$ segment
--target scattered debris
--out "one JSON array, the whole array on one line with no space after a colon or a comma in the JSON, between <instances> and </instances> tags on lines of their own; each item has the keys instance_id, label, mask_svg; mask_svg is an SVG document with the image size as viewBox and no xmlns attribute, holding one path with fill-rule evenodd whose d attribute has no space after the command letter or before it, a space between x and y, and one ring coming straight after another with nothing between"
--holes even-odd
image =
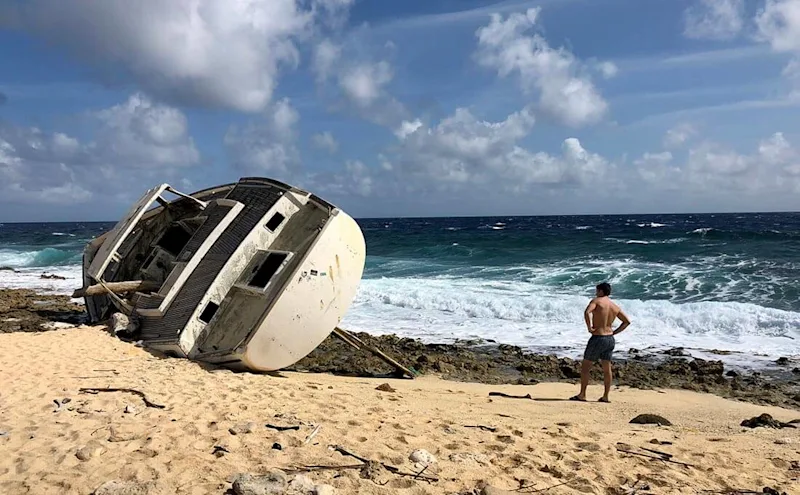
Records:
<instances>
[{"instance_id":1,"label":"scattered debris","mask_svg":"<svg viewBox=\"0 0 800 495\"><path fill-rule=\"evenodd\" d=\"M41 273L40 278L43 279L47 279L62 280L66 280L66 277L54 274Z\"/></svg>"},{"instance_id":2,"label":"scattered debris","mask_svg":"<svg viewBox=\"0 0 800 495\"><path fill-rule=\"evenodd\" d=\"M318 433L320 431L321 425L317 425L312 432L308 435L304 441L304 444L308 444Z\"/></svg>"},{"instance_id":3,"label":"scattered debris","mask_svg":"<svg viewBox=\"0 0 800 495\"><path fill-rule=\"evenodd\" d=\"M282 450L282 446L280 443L274 442L271 448L273 450Z\"/></svg>"},{"instance_id":4,"label":"scattered debris","mask_svg":"<svg viewBox=\"0 0 800 495\"><path fill-rule=\"evenodd\" d=\"M301 429L299 425L293 426L282 426L269 424L265 424L265 427L279 431L297 430Z\"/></svg>"},{"instance_id":5,"label":"scattered debris","mask_svg":"<svg viewBox=\"0 0 800 495\"><path fill-rule=\"evenodd\" d=\"M129 414L135 414L136 410L133 405L126 405L125 410L124 408L124 413Z\"/></svg>"},{"instance_id":6,"label":"scattered debris","mask_svg":"<svg viewBox=\"0 0 800 495\"><path fill-rule=\"evenodd\" d=\"M124 392L133 394L137 395L142 398L143 401L147 407L162 409L166 408L165 406L153 402L148 399L146 395L142 392L134 389L126 388L80 388L78 392L83 393L96 394L100 392Z\"/></svg>"},{"instance_id":7,"label":"scattered debris","mask_svg":"<svg viewBox=\"0 0 800 495\"><path fill-rule=\"evenodd\" d=\"M783 428L796 428L795 424L789 423L784 423L775 419L770 415L765 413L758 416L742 421L741 426L751 428L763 427L780 429Z\"/></svg>"},{"instance_id":8,"label":"scattered debris","mask_svg":"<svg viewBox=\"0 0 800 495\"><path fill-rule=\"evenodd\" d=\"M497 427L481 425L464 425L465 428L475 428L491 432L495 432L497 431Z\"/></svg>"},{"instance_id":9,"label":"scattered debris","mask_svg":"<svg viewBox=\"0 0 800 495\"><path fill-rule=\"evenodd\" d=\"M619 452L645 457L665 462L677 464L686 467L694 467L693 465L672 459L672 454L670 454L642 447L641 449L647 451L646 453L632 451L627 444L618 443L615 449Z\"/></svg>"},{"instance_id":10,"label":"scattered debris","mask_svg":"<svg viewBox=\"0 0 800 495\"><path fill-rule=\"evenodd\" d=\"M489 392L489 396L496 396L514 399L528 399L532 400L533 399L531 395L527 394L523 396L519 395L513 395L500 392Z\"/></svg>"},{"instance_id":11,"label":"scattered debris","mask_svg":"<svg viewBox=\"0 0 800 495\"><path fill-rule=\"evenodd\" d=\"M375 388L375 390L386 392L396 392L396 390L387 383L382 384Z\"/></svg>"},{"instance_id":12,"label":"scattered debris","mask_svg":"<svg viewBox=\"0 0 800 495\"><path fill-rule=\"evenodd\" d=\"M345 456L352 457L364 463L364 469L370 470L374 470L375 466L382 467L391 473L400 476L412 477L416 479L421 479L430 482L439 481L439 478L421 474L422 473L407 473L394 466L365 458L351 452L340 446L337 445L330 448L335 451ZM362 477L364 474L362 470Z\"/></svg>"},{"instance_id":13,"label":"scattered debris","mask_svg":"<svg viewBox=\"0 0 800 495\"><path fill-rule=\"evenodd\" d=\"M631 419L629 423L634 424L655 424L661 426L672 426L672 423L667 419L661 416L653 414L641 414Z\"/></svg>"},{"instance_id":14,"label":"scattered debris","mask_svg":"<svg viewBox=\"0 0 800 495\"><path fill-rule=\"evenodd\" d=\"M780 357L776 360L776 364L780 366L784 366L788 365L790 361L788 357Z\"/></svg>"},{"instance_id":15,"label":"scattered debris","mask_svg":"<svg viewBox=\"0 0 800 495\"><path fill-rule=\"evenodd\" d=\"M362 347L365 348L378 358L394 367L396 374L400 377L405 375L413 379L418 374L412 369L406 367L384 353L376 347L366 343L353 334L343 329L337 327L333 330L332 334L339 338L346 343L357 350L361 350Z\"/></svg>"},{"instance_id":16,"label":"scattered debris","mask_svg":"<svg viewBox=\"0 0 800 495\"><path fill-rule=\"evenodd\" d=\"M221 457L226 453L230 453L230 452L226 447L218 445L215 445L213 448L212 455L214 455L219 458L220 457Z\"/></svg>"}]
</instances>

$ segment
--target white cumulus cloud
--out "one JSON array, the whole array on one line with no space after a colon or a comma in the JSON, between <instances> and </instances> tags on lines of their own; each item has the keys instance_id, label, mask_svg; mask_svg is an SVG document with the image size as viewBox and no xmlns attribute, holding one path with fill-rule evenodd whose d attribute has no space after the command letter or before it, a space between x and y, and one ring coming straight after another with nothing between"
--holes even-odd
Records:
<instances>
[{"instance_id":1,"label":"white cumulus cloud","mask_svg":"<svg viewBox=\"0 0 800 495\"><path fill-rule=\"evenodd\" d=\"M740 34L744 27L744 16L745 12L744 5L744 0L697 0L697 3L686 9L684 13L684 35L689 38L698 39L723 40L731 40Z\"/></svg>"},{"instance_id":2,"label":"white cumulus cloud","mask_svg":"<svg viewBox=\"0 0 800 495\"><path fill-rule=\"evenodd\" d=\"M312 137L312 141L314 145L318 148L326 151L331 154L337 153L338 147L338 143L334 137L331 133L326 131L322 133L316 134Z\"/></svg>"},{"instance_id":3,"label":"white cumulus cloud","mask_svg":"<svg viewBox=\"0 0 800 495\"><path fill-rule=\"evenodd\" d=\"M663 146L668 149L681 147L691 139L697 135L697 129L692 125L688 123L682 123L668 130L665 135L663 141Z\"/></svg>"},{"instance_id":4,"label":"white cumulus cloud","mask_svg":"<svg viewBox=\"0 0 800 495\"><path fill-rule=\"evenodd\" d=\"M235 168L248 173L273 175L286 181L296 172L300 162L300 158L296 143L297 138L296 125L299 120L299 115L288 99L284 98L271 105L259 119L250 122L243 126L231 126L224 137L224 143L231 163Z\"/></svg>"},{"instance_id":5,"label":"white cumulus cloud","mask_svg":"<svg viewBox=\"0 0 800 495\"><path fill-rule=\"evenodd\" d=\"M68 2L57 0L31 0L4 6L0 12L15 18L18 26L42 37L71 52L75 57L111 70L122 69L133 77L137 85L149 94L171 102L233 109L248 112L262 111L269 104L282 70L295 69L300 61L298 45L307 41L319 22L346 12L353 2L349 0L315 0L311 3L299 0L121 0L75 0Z\"/></svg>"},{"instance_id":6,"label":"white cumulus cloud","mask_svg":"<svg viewBox=\"0 0 800 495\"><path fill-rule=\"evenodd\" d=\"M577 127L598 122L607 112L608 104L585 72L582 63L566 48L552 48L544 37L537 33L527 33L535 27L541 8L532 8L523 13L512 14L505 18L499 14L492 14L489 24L478 29L476 33L478 40L477 61L483 66L495 69L501 78L518 72L523 90L527 92L538 92L540 107L559 122L573 127ZM607 72L614 72L609 65Z\"/></svg>"},{"instance_id":7,"label":"white cumulus cloud","mask_svg":"<svg viewBox=\"0 0 800 495\"><path fill-rule=\"evenodd\" d=\"M200 156L189 133L186 117L178 110L155 102L137 93L121 104L90 114L97 127L92 140L83 142L62 132L47 132L35 127L0 125L0 195L4 201L30 202L35 201L63 204L73 204L83 202L97 196L110 198L115 202L130 192L131 184L143 183L147 186L165 180L179 179L182 169L199 164ZM141 192L137 189L133 197Z\"/></svg>"}]
</instances>

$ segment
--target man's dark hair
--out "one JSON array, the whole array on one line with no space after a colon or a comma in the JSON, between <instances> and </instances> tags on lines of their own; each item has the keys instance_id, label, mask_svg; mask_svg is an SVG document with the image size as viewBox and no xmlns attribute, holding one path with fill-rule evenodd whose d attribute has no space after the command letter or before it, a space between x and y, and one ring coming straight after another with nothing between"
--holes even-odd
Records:
<instances>
[{"instance_id":1,"label":"man's dark hair","mask_svg":"<svg viewBox=\"0 0 800 495\"><path fill-rule=\"evenodd\" d=\"M602 292L604 296L610 296L611 292L611 286L608 282L604 282L597 285L596 289Z\"/></svg>"}]
</instances>

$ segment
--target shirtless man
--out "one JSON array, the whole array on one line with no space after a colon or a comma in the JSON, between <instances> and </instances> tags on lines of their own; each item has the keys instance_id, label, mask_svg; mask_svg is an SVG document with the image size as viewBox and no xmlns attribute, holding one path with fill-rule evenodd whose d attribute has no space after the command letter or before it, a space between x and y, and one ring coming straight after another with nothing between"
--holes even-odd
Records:
<instances>
[{"instance_id":1,"label":"shirtless man","mask_svg":"<svg viewBox=\"0 0 800 495\"><path fill-rule=\"evenodd\" d=\"M570 398L570 400L586 401L586 391L589 381L591 367L594 362L601 361L604 377L604 383L605 391L603 397L598 400L602 402L610 402L608 397L612 382L612 368L611 364L612 354L615 344L615 336L624 330L630 325L630 321L621 308L610 299L611 289L610 284L604 282L596 286L596 297L591 300L584 312L587 329L591 335L585 351L581 369L581 386L579 394ZM620 319L622 323L616 330L612 330L612 325L616 318Z\"/></svg>"}]
</instances>

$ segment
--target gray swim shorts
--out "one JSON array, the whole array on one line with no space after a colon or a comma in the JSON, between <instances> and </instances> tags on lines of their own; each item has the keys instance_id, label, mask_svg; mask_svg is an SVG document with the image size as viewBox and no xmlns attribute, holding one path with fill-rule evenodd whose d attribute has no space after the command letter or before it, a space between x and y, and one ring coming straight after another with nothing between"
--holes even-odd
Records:
<instances>
[{"instance_id":1,"label":"gray swim shorts","mask_svg":"<svg viewBox=\"0 0 800 495\"><path fill-rule=\"evenodd\" d=\"M605 360L609 361L612 359L612 355L615 345L615 339L613 335L603 336L594 335L590 338L584 353L584 359L592 361Z\"/></svg>"}]
</instances>

